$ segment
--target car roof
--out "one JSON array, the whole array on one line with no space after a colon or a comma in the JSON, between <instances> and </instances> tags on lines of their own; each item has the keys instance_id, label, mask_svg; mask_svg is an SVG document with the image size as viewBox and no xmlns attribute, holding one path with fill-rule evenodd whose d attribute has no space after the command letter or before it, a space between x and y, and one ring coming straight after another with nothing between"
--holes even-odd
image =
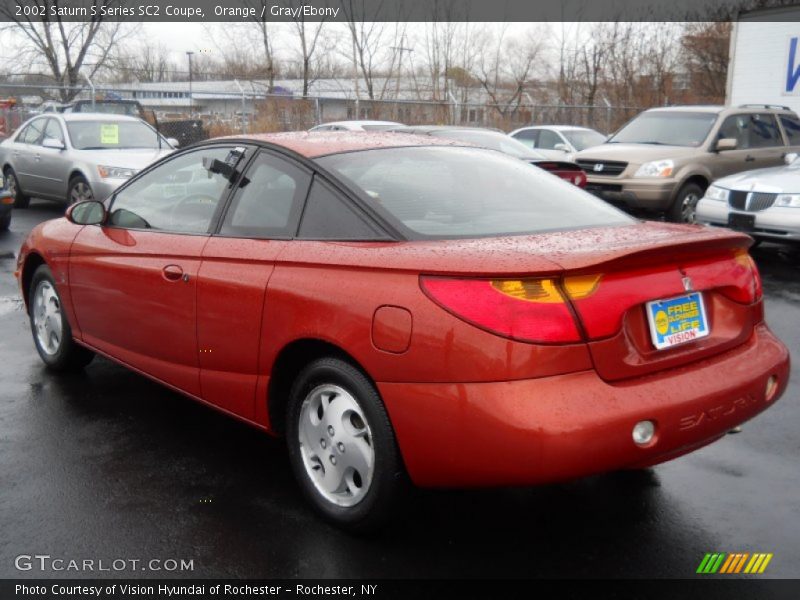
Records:
<instances>
[{"instance_id":1,"label":"car roof","mask_svg":"<svg viewBox=\"0 0 800 600\"><path fill-rule=\"evenodd\" d=\"M398 127L392 130L393 133L413 133L419 135L433 133L439 131L457 131L487 133L500 133L504 135L503 132L497 129L477 127L459 126L431 125L425 125L421 126L408 126Z\"/></svg>"},{"instance_id":2,"label":"car roof","mask_svg":"<svg viewBox=\"0 0 800 600\"><path fill-rule=\"evenodd\" d=\"M677 106L658 107L649 109L644 112L696 112L719 113L726 109L726 107L721 105L683 105Z\"/></svg>"},{"instance_id":3,"label":"car roof","mask_svg":"<svg viewBox=\"0 0 800 600\"><path fill-rule=\"evenodd\" d=\"M583 130L591 131L595 131L594 129L587 127L582 126L562 125L532 125L517 129L515 132L518 131L533 129L550 129L558 131Z\"/></svg>"},{"instance_id":4,"label":"car roof","mask_svg":"<svg viewBox=\"0 0 800 600\"><path fill-rule=\"evenodd\" d=\"M230 136L216 139L236 140L246 143L250 142L274 144L288 149L307 158L313 158L333 154L373 149L426 146L464 146L464 143L453 140L398 133L347 131L335 132L295 132Z\"/></svg>"}]
</instances>

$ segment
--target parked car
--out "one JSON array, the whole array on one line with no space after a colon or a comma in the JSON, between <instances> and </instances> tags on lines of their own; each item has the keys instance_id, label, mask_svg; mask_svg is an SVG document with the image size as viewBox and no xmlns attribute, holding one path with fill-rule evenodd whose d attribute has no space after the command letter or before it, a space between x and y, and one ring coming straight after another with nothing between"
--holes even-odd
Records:
<instances>
[{"instance_id":1,"label":"parked car","mask_svg":"<svg viewBox=\"0 0 800 600\"><path fill-rule=\"evenodd\" d=\"M11 222L14 199L13 195L4 187L4 180L2 174L0 174L0 232L8 230L10 226Z\"/></svg>"},{"instance_id":2,"label":"parked car","mask_svg":"<svg viewBox=\"0 0 800 600\"><path fill-rule=\"evenodd\" d=\"M63 103L52 101L47 101L43 103L38 107L38 113L60 113L69 112L72 107L72 103Z\"/></svg>"},{"instance_id":3,"label":"parked car","mask_svg":"<svg viewBox=\"0 0 800 600\"><path fill-rule=\"evenodd\" d=\"M699 223L726 227L745 232L759 240L800 242L800 159L797 154L788 154L787 158L789 165L749 171L726 177L716 181L707 189L705 195L698 203L696 216Z\"/></svg>"},{"instance_id":4,"label":"parked car","mask_svg":"<svg viewBox=\"0 0 800 600\"><path fill-rule=\"evenodd\" d=\"M553 125L551 126L529 126L512 131L509 135L525 145L536 150L547 158L574 161L574 154L582 150L599 145L605 142L608 137L593 129L574 126Z\"/></svg>"},{"instance_id":5,"label":"parked car","mask_svg":"<svg viewBox=\"0 0 800 600\"><path fill-rule=\"evenodd\" d=\"M579 152L575 161L588 173L587 189L605 199L628 208L666 214L670 220L678 222L694 222L696 205L711 182L724 176L755 168L781 165L786 153L800 151L800 120L789 108L760 105L745 105L740 107L694 106L659 108L645 111L626 124L604 144Z\"/></svg>"},{"instance_id":6,"label":"parked car","mask_svg":"<svg viewBox=\"0 0 800 600\"><path fill-rule=\"evenodd\" d=\"M443 126L414 126L397 128L391 131L399 133L410 133L463 141L508 154L549 172L580 187L584 187L587 179L581 168L577 164L563 160L550 160L537 151L529 148L498 130L482 128Z\"/></svg>"},{"instance_id":7,"label":"parked car","mask_svg":"<svg viewBox=\"0 0 800 600\"><path fill-rule=\"evenodd\" d=\"M564 182L501 153L431 136L286 133L213 140L176 153L127 181L107 203L83 202L33 229L19 252L17 270L37 352L53 370L79 369L99 352L212 407L286 439L290 462L304 494L321 514L343 527L370 530L390 515L407 479L422 487L528 485L659 463L708 444L775 403L788 384L789 352L764 323L760 278L747 249L751 238L728 230L639 221Z\"/></svg>"},{"instance_id":8,"label":"parked car","mask_svg":"<svg viewBox=\"0 0 800 600\"><path fill-rule=\"evenodd\" d=\"M350 120L346 121L341 121L325 123L314 127L308 130L312 132L329 131L384 131L403 126L402 123L388 121L366 120Z\"/></svg>"},{"instance_id":9,"label":"parked car","mask_svg":"<svg viewBox=\"0 0 800 600\"><path fill-rule=\"evenodd\" d=\"M140 119L127 116L71 113L36 116L25 122L14 135L0 143L0 162L8 190L14 195L16 208L27 208L31 196L68 203L92 199L103 200L127 179L149 164L174 151L175 140L164 138L152 127Z\"/></svg>"}]
</instances>

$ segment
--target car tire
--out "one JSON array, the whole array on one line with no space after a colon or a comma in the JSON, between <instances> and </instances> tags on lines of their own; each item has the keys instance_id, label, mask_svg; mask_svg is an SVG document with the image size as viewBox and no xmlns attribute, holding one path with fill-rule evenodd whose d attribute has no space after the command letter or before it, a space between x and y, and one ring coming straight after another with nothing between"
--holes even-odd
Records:
<instances>
[{"instance_id":1,"label":"car tire","mask_svg":"<svg viewBox=\"0 0 800 600\"><path fill-rule=\"evenodd\" d=\"M13 208L22 209L28 208L30 201L30 197L24 193L20 187L19 182L14 171L11 167L7 167L4 172L6 187L14 198Z\"/></svg>"},{"instance_id":2,"label":"car tire","mask_svg":"<svg viewBox=\"0 0 800 600\"><path fill-rule=\"evenodd\" d=\"M11 218L12 215L10 211L9 213L2 217L0 217L0 232L6 231L10 228Z\"/></svg>"},{"instance_id":3,"label":"car tire","mask_svg":"<svg viewBox=\"0 0 800 600\"><path fill-rule=\"evenodd\" d=\"M29 315L34 344L41 358L48 368L57 371L71 371L80 370L91 362L94 357L94 353L75 342L65 313L62 309L62 303L50 267L41 264L34 273L29 290Z\"/></svg>"},{"instance_id":4,"label":"car tire","mask_svg":"<svg viewBox=\"0 0 800 600\"><path fill-rule=\"evenodd\" d=\"M68 206L80 202L93 200L94 198L93 192L86 178L81 175L75 175L69 182L67 198Z\"/></svg>"},{"instance_id":5,"label":"car tire","mask_svg":"<svg viewBox=\"0 0 800 600\"><path fill-rule=\"evenodd\" d=\"M340 528L359 533L369 533L381 528L390 518L405 486L405 474L391 423L377 389L365 375L351 364L338 358L328 357L315 360L302 370L292 385L287 412L286 435L289 456L293 471L305 496L323 517Z\"/></svg>"},{"instance_id":6,"label":"car tire","mask_svg":"<svg viewBox=\"0 0 800 600\"><path fill-rule=\"evenodd\" d=\"M694 223L697 203L703 196L705 191L703 187L695 183L688 183L681 187L673 202L672 206L667 214L668 219L673 222L682 223Z\"/></svg>"}]
</instances>

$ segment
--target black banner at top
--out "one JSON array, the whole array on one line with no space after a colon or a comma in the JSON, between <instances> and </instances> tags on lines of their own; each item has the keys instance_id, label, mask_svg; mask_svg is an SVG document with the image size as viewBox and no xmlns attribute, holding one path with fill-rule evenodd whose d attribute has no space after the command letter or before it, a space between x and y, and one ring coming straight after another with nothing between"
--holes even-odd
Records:
<instances>
[{"instance_id":1,"label":"black banner at top","mask_svg":"<svg viewBox=\"0 0 800 600\"><path fill-rule=\"evenodd\" d=\"M82 21L97 20L143 22L229 22L256 20L269 22L310 21L355 22L364 21L397 22L466 21L481 22L646 21L719 21L734 20L741 12L764 11L764 18L771 20L798 20L797 10L786 10L796 0L619 0L2 0L0 7L0 22L39 20Z\"/></svg>"}]
</instances>

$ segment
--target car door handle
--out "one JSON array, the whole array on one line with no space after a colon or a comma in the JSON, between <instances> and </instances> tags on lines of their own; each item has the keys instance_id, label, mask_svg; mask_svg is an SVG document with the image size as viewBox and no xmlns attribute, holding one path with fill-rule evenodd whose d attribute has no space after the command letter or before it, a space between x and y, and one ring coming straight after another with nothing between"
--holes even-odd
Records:
<instances>
[{"instance_id":1,"label":"car door handle","mask_svg":"<svg viewBox=\"0 0 800 600\"><path fill-rule=\"evenodd\" d=\"M188 281L188 275L184 275L183 269L178 265L171 264L166 266L162 269L162 273L165 279L169 281L179 281L181 280Z\"/></svg>"},{"instance_id":2,"label":"car door handle","mask_svg":"<svg viewBox=\"0 0 800 600\"><path fill-rule=\"evenodd\" d=\"M755 161L755 157L751 155L747 155L745 159L745 162L750 162Z\"/></svg>"},{"instance_id":3,"label":"car door handle","mask_svg":"<svg viewBox=\"0 0 800 600\"><path fill-rule=\"evenodd\" d=\"M34 158L35 161L39 161L40 159L40 155L35 153Z\"/></svg>"}]
</instances>

